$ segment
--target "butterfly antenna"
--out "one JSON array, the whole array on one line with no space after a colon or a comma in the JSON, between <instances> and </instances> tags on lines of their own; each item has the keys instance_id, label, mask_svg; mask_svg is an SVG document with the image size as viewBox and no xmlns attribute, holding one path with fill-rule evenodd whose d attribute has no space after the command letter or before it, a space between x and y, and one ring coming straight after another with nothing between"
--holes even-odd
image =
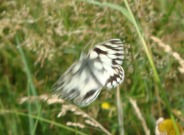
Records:
<instances>
[{"instance_id":1,"label":"butterfly antenna","mask_svg":"<svg viewBox=\"0 0 184 135\"><path fill-rule=\"evenodd\" d=\"M89 45L91 44L92 40L90 40L87 45L83 48L82 52L84 52Z\"/></svg>"},{"instance_id":2,"label":"butterfly antenna","mask_svg":"<svg viewBox=\"0 0 184 135\"><path fill-rule=\"evenodd\" d=\"M80 56L80 60L84 60L83 59L85 56L86 55L85 51L87 47L91 44L92 40L90 40L87 45L83 48L81 53Z\"/></svg>"}]
</instances>

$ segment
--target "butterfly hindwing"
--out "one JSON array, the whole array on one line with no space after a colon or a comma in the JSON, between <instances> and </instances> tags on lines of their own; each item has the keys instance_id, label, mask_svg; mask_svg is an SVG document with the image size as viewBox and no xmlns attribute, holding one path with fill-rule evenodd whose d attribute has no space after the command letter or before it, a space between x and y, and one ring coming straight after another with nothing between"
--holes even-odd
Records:
<instances>
[{"instance_id":1,"label":"butterfly hindwing","mask_svg":"<svg viewBox=\"0 0 184 135\"><path fill-rule=\"evenodd\" d=\"M124 80L124 71L122 67L121 66L122 63L124 58L124 48L122 43L121 40L117 39L111 39L111 40L101 43L97 44L94 49L90 51L89 56L89 60L92 63L90 67L92 67L93 71L93 72L99 81L103 86L107 88L111 88L115 87L119 84Z\"/></svg>"},{"instance_id":2,"label":"butterfly hindwing","mask_svg":"<svg viewBox=\"0 0 184 135\"><path fill-rule=\"evenodd\" d=\"M115 72L114 75L110 76L106 83L106 88L111 88L115 87L123 82L124 78L124 71L122 67L120 66L114 66L113 68Z\"/></svg>"}]
</instances>

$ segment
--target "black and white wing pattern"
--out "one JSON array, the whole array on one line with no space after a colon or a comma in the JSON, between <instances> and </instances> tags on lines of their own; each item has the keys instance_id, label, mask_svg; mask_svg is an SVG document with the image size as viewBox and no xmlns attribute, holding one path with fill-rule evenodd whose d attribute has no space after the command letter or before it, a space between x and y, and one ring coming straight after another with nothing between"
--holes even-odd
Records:
<instances>
[{"instance_id":1,"label":"black and white wing pattern","mask_svg":"<svg viewBox=\"0 0 184 135\"><path fill-rule=\"evenodd\" d=\"M60 97L66 99L73 100L74 103L80 106L87 106L97 98L103 87L105 87L109 89L115 87L124 81L124 71L121 65L123 61L124 57L124 48L123 44L120 39L112 39L107 41L97 44L92 50L91 49L87 55L82 54L79 60L77 61L69 67L67 71L63 74L53 86L53 90L55 94L56 94Z\"/></svg>"}]
</instances>

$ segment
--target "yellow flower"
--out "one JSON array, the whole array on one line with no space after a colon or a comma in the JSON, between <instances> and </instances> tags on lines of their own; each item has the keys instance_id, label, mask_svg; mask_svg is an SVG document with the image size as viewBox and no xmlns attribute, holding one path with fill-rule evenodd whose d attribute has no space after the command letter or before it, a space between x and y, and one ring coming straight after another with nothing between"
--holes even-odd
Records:
<instances>
[{"instance_id":1,"label":"yellow flower","mask_svg":"<svg viewBox=\"0 0 184 135\"><path fill-rule=\"evenodd\" d=\"M110 108L110 104L108 102L104 102L101 104L101 108L105 110L109 110Z\"/></svg>"},{"instance_id":2,"label":"yellow flower","mask_svg":"<svg viewBox=\"0 0 184 135\"><path fill-rule=\"evenodd\" d=\"M177 133L174 127L174 124L172 120L170 119L166 119L164 120L163 118L159 118L157 121L156 129L155 133L156 131L156 135L177 135ZM176 123L176 125L180 134L180 135L184 135L184 131L182 126L178 123Z\"/></svg>"}]
</instances>

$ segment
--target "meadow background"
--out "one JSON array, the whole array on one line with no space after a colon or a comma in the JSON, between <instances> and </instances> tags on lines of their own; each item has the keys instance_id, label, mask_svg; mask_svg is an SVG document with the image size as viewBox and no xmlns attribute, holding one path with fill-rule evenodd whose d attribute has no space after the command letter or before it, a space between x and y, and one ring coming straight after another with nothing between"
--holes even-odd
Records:
<instances>
[{"instance_id":1,"label":"meadow background","mask_svg":"<svg viewBox=\"0 0 184 135\"><path fill-rule=\"evenodd\" d=\"M72 134L122 134L122 129L126 135L133 135L154 134L156 120L160 117L170 118L184 125L184 20L184 0L140 0L134 1L128 0L103 0L101 1L79 0L2 0L0 2L0 135L46 135L55 134L59 135ZM53 96L46 100L51 92L51 86L59 77L74 61L80 57L80 53L90 41L92 45L113 38L119 38L126 43L125 55L125 59L122 65L125 71L126 78L120 88L121 109L123 110L123 117L117 118L121 115L121 111L117 109L116 89L109 91L103 90L98 99L92 104L84 108L77 107L71 103L64 101ZM141 113L142 119L138 117ZM132 100L135 103L133 107Z\"/></svg>"}]
</instances>

